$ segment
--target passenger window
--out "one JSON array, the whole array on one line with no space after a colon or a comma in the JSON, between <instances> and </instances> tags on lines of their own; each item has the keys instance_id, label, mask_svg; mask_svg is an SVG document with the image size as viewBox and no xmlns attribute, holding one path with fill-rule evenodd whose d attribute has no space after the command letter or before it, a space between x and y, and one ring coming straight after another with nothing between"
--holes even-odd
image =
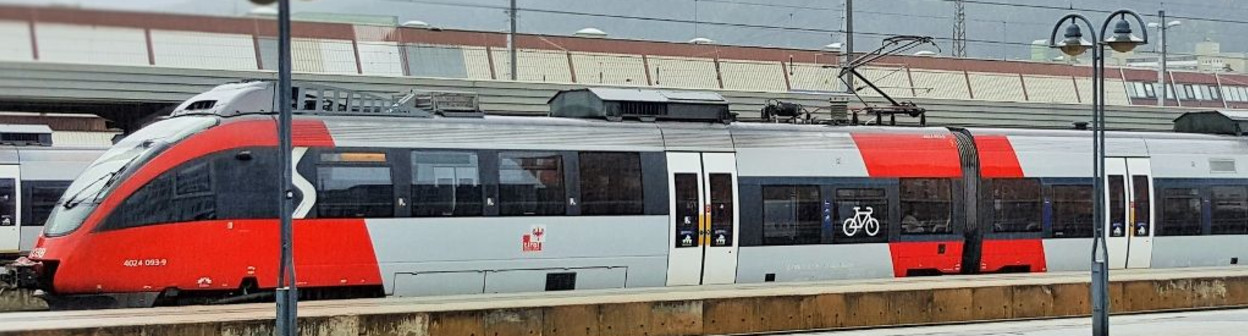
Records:
<instances>
[{"instance_id":1,"label":"passenger window","mask_svg":"<svg viewBox=\"0 0 1248 336\"><path fill-rule=\"evenodd\" d=\"M1199 190L1195 188L1167 188L1162 190L1162 217L1155 235L1162 236L1184 236L1201 234L1203 214Z\"/></svg>"},{"instance_id":2,"label":"passenger window","mask_svg":"<svg viewBox=\"0 0 1248 336\"><path fill-rule=\"evenodd\" d=\"M1059 185L1052 187L1051 209L1052 233L1053 238L1089 238L1093 236L1093 207L1094 203L1093 196L1093 186L1087 185Z\"/></svg>"},{"instance_id":3,"label":"passenger window","mask_svg":"<svg viewBox=\"0 0 1248 336\"><path fill-rule=\"evenodd\" d=\"M616 153L584 152L579 154L580 197L581 215L642 215L644 206L640 153Z\"/></svg>"},{"instance_id":4,"label":"passenger window","mask_svg":"<svg viewBox=\"0 0 1248 336\"><path fill-rule=\"evenodd\" d=\"M850 243L883 242L887 241L888 233L889 205L886 190L881 188L839 188L835 190L836 213L831 224L834 231L834 243Z\"/></svg>"},{"instance_id":5,"label":"passenger window","mask_svg":"<svg viewBox=\"0 0 1248 336\"><path fill-rule=\"evenodd\" d=\"M899 184L901 214L902 218L901 227L903 234L944 234L952 232L951 224L952 212L952 181L948 179L900 179Z\"/></svg>"},{"instance_id":6,"label":"passenger window","mask_svg":"<svg viewBox=\"0 0 1248 336\"><path fill-rule=\"evenodd\" d=\"M763 210L763 245L783 245L816 244L821 242L822 232L821 200L818 186L762 186Z\"/></svg>"},{"instance_id":7,"label":"passenger window","mask_svg":"<svg viewBox=\"0 0 1248 336\"><path fill-rule=\"evenodd\" d=\"M384 153L321 153L321 164L316 168L317 186L317 216L321 218L379 218L394 217L394 188L389 167Z\"/></svg>"},{"instance_id":8,"label":"passenger window","mask_svg":"<svg viewBox=\"0 0 1248 336\"><path fill-rule=\"evenodd\" d=\"M1042 203L1040 182L1035 179L992 179L986 181L992 215L993 232L1006 233L1029 232L1042 232Z\"/></svg>"},{"instance_id":9,"label":"passenger window","mask_svg":"<svg viewBox=\"0 0 1248 336\"><path fill-rule=\"evenodd\" d=\"M1240 186L1216 186L1210 188L1212 198L1211 203L1211 234L1248 234L1248 187Z\"/></svg>"},{"instance_id":10,"label":"passenger window","mask_svg":"<svg viewBox=\"0 0 1248 336\"><path fill-rule=\"evenodd\" d=\"M415 217L460 216L482 216L483 202L482 186L479 174L479 163L477 154L472 152L428 152L418 151L412 153L411 215Z\"/></svg>"},{"instance_id":11,"label":"passenger window","mask_svg":"<svg viewBox=\"0 0 1248 336\"><path fill-rule=\"evenodd\" d=\"M200 160L200 162L186 165L174 173L174 193L170 203L171 211L175 213L171 215L175 221L184 221L216 219L216 197L212 191L211 160Z\"/></svg>"},{"instance_id":12,"label":"passenger window","mask_svg":"<svg viewBox=\"0 0 1248 336\"><path fill-rule=\"evenodd\" d=\"M556 153L534 153L504 152L499 154L499 189L500 215L565 215L565 203L564 170L561 156Z\"/></svg>"},{"instance_id":13,"label":"passenger window","mask_svg":"<svg viewBox=\"0 0 1248 336\"><path fill-rule=\"evenodd\" d=\"M22 218L22 226L43 226L54 207L71 182L69 181L22 181L23 195L23 204L24 210Z\"/></svg>"}]
</instances>

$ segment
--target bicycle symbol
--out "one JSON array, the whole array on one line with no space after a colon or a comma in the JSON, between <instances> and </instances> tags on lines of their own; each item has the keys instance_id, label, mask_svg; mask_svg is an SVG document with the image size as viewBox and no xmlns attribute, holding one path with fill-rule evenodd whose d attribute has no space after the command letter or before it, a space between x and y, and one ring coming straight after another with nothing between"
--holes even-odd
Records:
<instances>
[{"instance_id":1,"label":"bicycle symbol","mask_svg":"<svg viewBox=\"0 0 1248 336\"><path fill-rule=\"evenodd\" d=\"M872 217L873 211L873 207L866 207L866 211L859 211L860 207L855 206L853 209L855 213L853 217L846 219L843 223L842 229L844 234L848 237L852 237L857 233L859 229L863 229L868 236L873 236L877 235L880 228L878 220Z\"/></svg>"}]
</instances>

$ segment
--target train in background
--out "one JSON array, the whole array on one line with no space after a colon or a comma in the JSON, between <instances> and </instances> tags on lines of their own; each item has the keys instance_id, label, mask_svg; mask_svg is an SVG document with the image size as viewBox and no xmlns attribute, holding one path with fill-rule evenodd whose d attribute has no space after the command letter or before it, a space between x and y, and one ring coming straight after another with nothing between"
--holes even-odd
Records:
<instances>
[{"instance_id":1,"label":"train in background","mask_svg":"<svg viewBox=\"0 0 1248 336\"><path fill-rule=\"evenodd\" d=\"M0 124L0 261L11 260L30 252L56 202L74 179L93 161L106 151L112 144L111 139L117 132L54 131L46 124ZM1 118L20 119L28 116L18 113L0 113Z\"/></svg>"},{"instance_id":2,"label":"train in background","mask_svg":"<svg viewBox=\"0 0 1248 336\"><path fill-rule=\"evenodd\" d=\"M300 85L295 94L295 251L301 294L309 298L404 296L901 277L926 275L1086 270L1093 235L1090 131L735 123L718 94L599 88L565 91L551 100L551 117L482 116L471 96L409 96L397 101L346 90ZM17 270L21 286L42 289L52 306L139 306L265 299L276 286L279 234L274 190L278 190L273 82L226 84L187 100L169 117L124 138L85 170L57 203L34 250ZM1232 265L1248 253L1248 170L1237 169L1248 156L1248 145L1242 137L1208 134L1109 132L1106 190L1110 264L1115 269Z\"/></svg>"}]
</instances>

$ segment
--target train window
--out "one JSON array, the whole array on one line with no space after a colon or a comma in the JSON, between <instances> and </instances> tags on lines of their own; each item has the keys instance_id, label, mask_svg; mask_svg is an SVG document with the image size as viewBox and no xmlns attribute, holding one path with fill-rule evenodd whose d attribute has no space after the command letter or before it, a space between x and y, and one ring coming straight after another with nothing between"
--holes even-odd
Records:
<instances>
[{"instance_id":1,"label":"train window","mask_svg":"<svg viewBox=\"0 0 1248 336\"><path fill-rule=\"evenodd\" d=\"M0 226L15 226L19 224L16 222L17 208L16 210L17 200L16 180L10 178L0 179Z\"/></svg>"},{"instance_id":2,"label":"train window","mask_svg":"<svg viewBox=\"0 0 1248 336\"><path fill-rule=\"evenodd\" d=\"M986 181L992 215L993 232L1042 232L1042 211L1041 186L1038 179L991 179Z\"/></svg>"},{"instance_id":3,"label":"train window","mask_svg":"<svg viewBox=\"0 0 1248 336\"><path fill-rule=\"evenodd\" d=\"M102 227L101 230L117 229L172 222L172 217L169 212L169 201L172 197L172 174L165 174L152 180L124 200L121 205L114 210Z\"/></svg>"},{"instance_id":4,"label":"train window","mask_svg":"<svg viewBox=\"0 0 1248 336\"><path fill-rule=\"evenodd\" d=\"M483 189L480 178L478 154L471 152L456 152L446 151L432 152L416 151L412 155L411 215L415 217L454 216L481 216L483 207Z\"/></svg>"},{"instance_id":5,"label":"train window","mask_svg":"<svg viewBox=\"0 0 1248 336\"><path fill-rule=\"evenodd\" d=\"M835 192L836 200L835 215L832 222L835 237L833 243L850 243L883 242L887 241L889 206L886 190L881 188L838 188Z\"/></svg>"},{"instance_id":6,"label":"train window","mask_svg":"<svg viewBox=\"0 0 1248 336\"><path fill-rule=\"evenodd\" d=\"M110 214L99 230L111 230L151 225L217 219L218 215L217 210L216 195L213 185L213 161L208 158L199 158L162 174L149 182L124 199L120 205Z\"/></svg>"},{"instance_id":7,"label":"train window","mask_svg":"<svg viewBox=\"0 0 1248 336\"><path fill-rule=\"evenodd\" d=\"M394 191L389 166L368 166L324 165L317 167L317 216L321 218L361 218L392 217L394 213Z\"/></svg>"},{"instance_id":8,"label":"train window","mask_svg":"<svg viewBox=\"0 0 1248 336\"><path fill-rule=\"evenodd\" d=\"M213 178L216 188L218 219L251 219L274 218L278 215L278 190L280 190L280 179L276 178L279 171L278 150L274 148L247 148L215 154ZM297 194L293 204L299 204L302 196ZM250 154L245 156L248 159L239 159L242 153Z\"/></svg>"},{"instance_id":9,"label":"train window","mask_svg":"<svg viewBox=\"0 0 1248 336\"><path fill-rule=\"evenodd\" d=\"M821 200L818 186L762 186L763 216L763 223L762 232L764 245L783 245L816 244L821 242L822 228Z\"/></svg>"},{"instance_id":10,"label":"train window","mask_svg":"<svg viewBox=\"0 0 1248 336\"><path fill-rule=\"evenodd\" d=\"M72 181L22 181L23 196L22 201L23 210L22 223L23 226L43 226L56 203Z\"/></svg>"},{"instance_id":11,"label":"train window","mask_svg":"<svg viewBox=\"0 0 1248 336\"><path fill-rule=\"evenodd\" d=\"M173 183L174 192L170 200L171 209L167 210L174 212L171 216L175 221L203 220L216 218L216 197L212 190L212 169L209 160L199 160L199 162L190 163L175 171Z\"/></svg>"},{"instance_id":12,"label":"train window","mask_svg":"<svg viewBox=\"0 0 1248 336\"><path fill-rule=\"evenodd\" d=\"M701 217L701 205L698 174L686 173L677 173L673 175L674 183L675 209L673 218L675 230L675 248L681 248L699 246Z\"/></svg>"},{"instance_id":13,"label":"train window","mask_svg":"<svg viewBox=\"0 0 1248 336\"><path fill-rule=\"evenodd\" d=\"M499 154L499 187L500 215L561 215L565 213L565 204L564 171L561 155L554 153L536 153L504 152Z\"/></svg>"},{"instance_id":14,"label":"train window","mask_svg":"<svg viewBox=\"0 0 1248 336\"><path fill-rule=\"evenodd\" d=\"M734 238L734 218L735 214L734 207L734 185L732 175L724 173L711 173L707 175L709 180L710 210L710 246L731 246Z\"/></svg>"},{"instance_id":15,"label":"train window","mask_svg":"<svg viewBox=\"0 0 1248 336\"><path fill-rule=\"evenodd\" d=\"M580 197L581 215L641 215L644 209L640 153L618 153L584 152L579 154Z\"/></svg>"},{"instance_id":16,"label":"train window","mask_svg":"<svg viewBox=\"0 0 1248 336\"><path fill-rule=\"evenodd\" d=\"M1108 205L1110 228L1109 226L1108 237L1121 237L1125 236L1126 232L1125 224L1127 219L1125 218L1126 208L1126 195L1124 177L1121 175L1108 175L1109 202Z\"/></svg>"},{"instance_id":17,"label":"train window","mask_svg":"<svg viewBox=\"0 0 1248 336\"><path fill-rule=\"evenodd\" d=\"M1162 215L1155 235L1162 236L1175 236L1200 235L1202 223L1203 214L1199 190L1195 188L1167 188L1162 190Z\"/></svg>"},{"instance_id":18,"label":"train window","mask_svg":"<svg viewBox=\"0 0 1248 336\"><path fill-rule=\"evenodd\" d=\"M1093 236L1093 185L1058 185L1052 187L1051 207L1052 234L1054 238L1089 238Z\"/></svg>"},{"instance_id":19,"label":"train window","mask_svg":"<svg viewBox=\"0 0 1248 336\"><path fill-rule=\"evenodd\" d=\"M1211 198L1211 234L1248 234L1248 187L1240 186L1215 186L1210 188Z\"/></svg>"},{"instance_id":20,"label":"train window","mask_svg":"<svg viewBox=\"0 0 1248 336\"><path fill-rule=\"evenodd\" d=\"M1134 194L1133 201L1134 207L1131 209L1134 213L1132 225L1129 229L1133 230L1133 234L1139 236L1148 236L1151 229L1152 218L1150 178L1145 175L1132 175L1132 186Z\"/></svg>"},{"instance_id":21,"label":"train window","mask_svg":"<svg viewBox=\"0 0 1248 336\"><path fill-rule=\"evenodd\" d=\"M902 215L901 228L903 234L943 234L952 232L951 226L952 210L952 180L946 179L900 179L899 184L901 217Z\"/></svg>"}]
</instances>

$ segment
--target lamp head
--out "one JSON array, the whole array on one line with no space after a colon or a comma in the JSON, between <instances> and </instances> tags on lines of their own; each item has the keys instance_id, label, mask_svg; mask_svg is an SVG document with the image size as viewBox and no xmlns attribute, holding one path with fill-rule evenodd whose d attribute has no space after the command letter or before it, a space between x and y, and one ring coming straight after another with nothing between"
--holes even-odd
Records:
<instances>
[{"instance_id":1,"label":"lamp head","mask_svg":"<svg viewBox=\"0 0 1248 336\"><path fill-rule=\"evenodd\" d=\"M1083 35L1079 26L1073 22L1066 28L1063 40L1062 40L1051 47L1059 49L1065 54L1069 56L1077 56L1082 54L1093 46L1091 43L1083 39Z\"/></svg>"},{"instance_id":2,"label":"lamp head","mask_svg":"<svg viewBox=\"0 0 1248 336\"><path fill-rule=\"evenodd\" d=\"M1134 36L1129 22L1123 18L1116 23L1113 33L1105 39L1104 43L1110 46L1115 51L1123 53L1130 52L1138 46L1146 44L1141 38Z\"/></svg>"}]
</instances>

